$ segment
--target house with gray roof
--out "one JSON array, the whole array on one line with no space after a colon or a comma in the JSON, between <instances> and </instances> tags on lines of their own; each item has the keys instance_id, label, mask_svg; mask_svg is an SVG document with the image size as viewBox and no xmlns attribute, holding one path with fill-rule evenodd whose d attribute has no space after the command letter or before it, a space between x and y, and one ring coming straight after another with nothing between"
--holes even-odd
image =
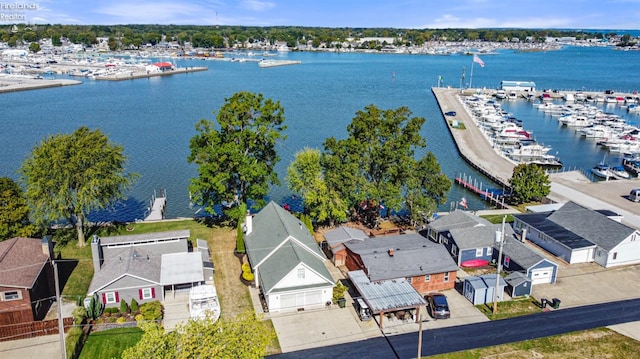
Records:
<instances>
[{"instance_id":1,"label":"house with gray roof","mask_svg":"<svg viewBox=\"0 0 640 359\"><path fill-rule=\"evenodd\" d=\"M331 259L335 266L344 265L346 254L346 249L343 243L353 240L362 241L369 237L365 232L360 229L344 226L340 226L324 234L326 245L331 254Z\"/></svg>"},{"instance_id":2,"label":"house with gray roof","mask_svg":"<svg viewBox=\"0 0 640 359\"><path fill-rule=\"evenodd\" d=\"M204 273L204 257L200 251L190 252L188 246L190 230L182 230L131 235L106 237L102 238L94 236L91 243L94 268L94 275L88 290L88 295L95 295L108 307L114 307L119 305L121 298L130 303L133 298L140 304L156 300L164 301L166 292L204 284L207 280Z\"/></svg>"},{"instance_id":3,"label":"house with gray roof","mask_svg":"<svg viewBox=\"0 0 640 359\"><path fill-rule=\"evenodd\" d=\"M344 243L347 250L346 266L350 271L363 270L372 281L406 278L419 293L427 293L431 291L450 289L454 287L458 268L456 264L443 246L430 241L419 234L404 234L401 235L371 238L363 241L351 241Z\"/></svg>"},{"instance_id":4,"label":"house with gray roof","mask_svg":"<svg viewBox=\"0 0 640 359\"><path fill-rule=\"evenodd\" d=\"M510 227L506 227L505 230L504 242L502 248L502 267L505 272L520 272L530 279L532 285L543 284L551 284L556 282L558 270L558 265L554 262L546 258L532 248L530 248L518 239L513 231ZM493 260L497 263L499 255L499 245L495 243L493 253Z\"/></svg>"},{"instance_id":5,"label":"house with gray roof","mask_svg":"<svg viewBox=\"0 0 640 359\"><path fill-rule=\"evenodd\" d=\"M501 230L501 224L490 224L486 225L482 224L471 227L461 228L453 228L446 232L441 238L441 242L450 254L458 266L463 266L470 261L484 260L488 263L493 259L493 246L495 242L496 232Z\"/></svg>"},{"instance_id":6,"label":"house with gray roof","mask_svg":"<svg viewBox=\"0 0 640 359\"><path fill-rule=\"evenodd\" d=\"M290 311L324 306L332 301L334 281L325 264L326 259L319 246L305 225L297 218L277 204L272 201L254 216L247 215L244 226L245 232L245 245L249 261L255 277L256 284L261 291L270 311Z\"/></svg>"},{"instance_id":7,"label":"house with gray roof","mask_svg":"<svg viewBox=\"0 0 640 359\"><path fill-rule=\"evenodd\" d=\"M430 222L427 226L425 236L434 243L443 243L448 238L448 232L453 229L458 229L493 225L489 221L466 211L456 209L448 214L439 216L438 218Z\"/></svg>"},{"instance_id":8,"label":"house with gray roof","mask_svg":"<svg viewBox=\"0 0 640 359\"><path fill-rule=\"evenodd\" d=\"M523 236L548 251L570 263L596 262L606 268L616 266L640 263L640 234L638 230L612 219L601 212L589 209L572 202L567 202L557 210L549 212L515 215L514 229L524 233Z\"/></svg>"}]
</instances>

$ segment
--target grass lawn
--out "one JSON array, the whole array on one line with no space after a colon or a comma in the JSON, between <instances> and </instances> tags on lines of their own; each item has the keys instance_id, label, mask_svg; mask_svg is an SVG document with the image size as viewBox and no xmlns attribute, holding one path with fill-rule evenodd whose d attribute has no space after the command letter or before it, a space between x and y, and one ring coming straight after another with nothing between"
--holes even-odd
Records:
<instances>
[{"instance_id":1,"label":"grass lawn","mask_svg":"<svg viewBox=\"0 0 640 359\"><path fill-rule=\"evenodd\" d=\"M640 358L640 346L637 341L605 328L578 332L497 346L439 355L428 357L439 359L461 359L494 358L525 359L536 358L554 359L579 358Z\"/></svg>"},{"instance_id":2,"label":"grass lawn","mask_svg":"<svg viewBox=\"0 0 640 359\"><path fill-rule=\"evenodd\" d=\"M122 352L126 349L135 345L140 339L142 335L142 330L136 327L129 328L118 328L91 333L88 338L78 359L103 359L120 358Z\"/></svg>"},{"instance_id":3,"label":"grass lawn","mask_svg":"<svg viewBox=\"0 0 640 359\"><path fill-rule=\"evenodd\" d=\"M508 301L498 302L498 310L495 318L493 315L493 302L475 306L491 320L496 320L520 316L542 312L542 309L538 306L539 302L533 297L528 297L530 298L519 299Z\"/></svg>"}]
</instances>

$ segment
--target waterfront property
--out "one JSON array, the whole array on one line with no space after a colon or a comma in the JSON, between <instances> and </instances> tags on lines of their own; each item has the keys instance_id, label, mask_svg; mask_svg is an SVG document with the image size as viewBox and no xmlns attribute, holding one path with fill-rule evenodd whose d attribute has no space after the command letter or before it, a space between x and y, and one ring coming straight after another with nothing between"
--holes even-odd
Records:
<instances>
[{"instance_id":1,"label":"waterfront property","mask_svg":"<svg viewBox=\"0 0 640 359\"><path fill-rule=\"evenodd\" d=\"M506 273L521 272L531 280L531 285L544 284L551 284L556 282L558 270L558 265L527 246L519 240L510 226L505 228L505 239L502 250L502 268ZM498 262L499 250L498 245L494 245L493 260Z\"/></svg>"},{"instance_id":2,"label":"waterfront property","mask_svg":"<svg viewBox=\"0 0 640 359\"><path fill-rule=\"evenodd\" d=\"M501 277L497 278L497 274L485 274L485 275L466 277L463 283L463 294L472 304L476 305L490 303L494 301L494 297L498 301L504 301L504 291L507 284L505 280Z\"/></svg>"},{"instance_id":3,"label":"waterfront property","mask_svg":"<svg viewBox=\"0 0 640 359\"><path fill-rule=\"evenodd\" d=\"M596 262L606 268L615 266L640 263L640 233L635 229L610 218L606 215L597 211L591 210L572 202L567 202L557 210L548 212L520 214L515 215L514 228L525 237L548 251L570 263Z\"/></svg>"},{"instance_id":4,"label":"waterfront property","mask_svg":"<svg viewBox=\"0 0 640 359\"><path fill-rule=\"evenodd\" d=\"M369 237L365 232L359 229L345 226L340 226L324 234L325 240L325 247L331 256L331 260L335 266L340 266L345 264L346 250L344 243L353 240L357 240L362 241Z\"/></svg>"},{"instance_id":5,"label":"waterfront property","mask_svg":"<svg viewBox=\"0 0 640 359\"><path fill-rule=\"evenodd\" d=\"M508 92L513 91L519 92L524 91L532 93L536 92L536 86L535 82L529 81L500 81L500 89Z\"/></svg>"},{"instance_id":6,"label":"waterfront property","mask_svg":"<svg viewBox=\"0 0 640 359\"><path fill-rule=\"evenodd\" d=\"M245 244L249 262L255 277L255 284L260 289L269 311L274 312L291 311L322 307L331 303L333 293L332 289L335 283L325 264L326 259L315 240L305 225L297 218L276 203L272 201L254 216L248 214L245 220Z\"/></svg>"}]
</instances>

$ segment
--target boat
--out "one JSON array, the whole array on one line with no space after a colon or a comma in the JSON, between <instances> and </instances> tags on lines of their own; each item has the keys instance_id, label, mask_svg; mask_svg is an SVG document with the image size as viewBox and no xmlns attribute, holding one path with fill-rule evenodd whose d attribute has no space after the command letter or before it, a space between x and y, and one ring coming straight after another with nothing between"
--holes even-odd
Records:
<instances>
[{"instance_id":1,"label":"boat","mask_svg":"<svg viewBox=\"0 0 640 359\"><path fill-rule=\"evenodd\" d=\"M496 98L501 100L506 98L507 96L506 92L503 90L498 90L495 95Z\"/></svg>"},{"instance_id":2,"label":"boat","mask_svg":"<svg viewBox=\"0 0 640 359\"><path fill-rule=\"evenodd\" d=\"M489 261L488 260L478 259L474 259L472 260L468 260L461 263L461 267L472 268L483 267L488 265Z\"/></svg>"},{"instance_id":3,"label":"boat","mask_svg":"<svg viewBox=\"0 0 640 359\"><path fill-rule=\"evenodd\" d=\"M513 101L517 100L518 96L516 92L510 92L507 96L507 97L509 101Z\"/></svg>"},{"instance_id":4,"label":"boat","mask_svg":"<svg viewBox=\"0 0 640 359\"><path fill-rule=\"evenodd\" d=\"M574 102L575 100L575 98L573 94L571 93L566 93L563 95L563 99L567 102Z\"/></svg>"},{"instance_id":5,"label":"boat","mask_svg":"<svg viewBox=\"0 0 640 359\"><path fill-rule=\"evenodd\" d=\"M287 60L262 59L262 60L258 62L258 66L262 68L274 67L279 66L292 65L297 64L301 64L301 61Z\"/></svg>"},{"instance_id":6,"label":"boat","mask_svg":"<svg viewBox=\"0 0 640 359\"><path fill-rule=\"evenodd\" d=\"M536 164L543 167L550 168L558 168L563 166L562 162L555 156L548 153L552 148L535 143L527 145L522 145L517 148L512 148L505 151L505 155L512 160L519 163Z\"/></svg>"},{"instance_id":7,"label":"boat","mask_svg":"<svg viewBox=\"0 0 640 359\"><path fill-rule=\"evenodd\" d=\"M189 295L189 305L190 317L193 319L203 319L209 315L215 322L219 319L221 311L216 289L214 285L203 285L191 288Z\"/></svg>"},{"instance_id":8,"label":"boat","mask_svg":"<svg viewBox=\"0 0 640 359\"><path fill-rule=\"evenodd\" d=\"M610 169L611 172L616 179L628 179L632 176L627 172L623 166L615 166Z\"/></svg>"},{"instance_id":9,"label":"boat","mask_svg":"<svg viewBox=\"0 0 640 359\"><path fill-rule=\"evenodd\" d=\"M622 160L622 164L626 171L630 172L632 174L637 177L640 173L640 159L638 155L636 154L625 154Z\"/></svg>"},{"instance_id":10,"label":"boat","mask_svg":"<svg viewBox=\"0 0 640 359\"><path fill-rule=\"evenodd\" d=\"M612 172L611 171L610 166L603 161L603 162L598 163L596 166L591 169L591 171L596 177L601 178L607 180L613 178L615 178Z\"/></svg>"}]
</instances>

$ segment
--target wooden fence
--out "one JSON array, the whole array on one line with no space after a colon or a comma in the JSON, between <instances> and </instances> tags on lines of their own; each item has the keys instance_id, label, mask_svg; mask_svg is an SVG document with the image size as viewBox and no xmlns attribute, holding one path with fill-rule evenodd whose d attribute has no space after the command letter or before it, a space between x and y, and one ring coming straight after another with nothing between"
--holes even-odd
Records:
<instances>
[{"instance_id":1,"label":"wooden fence","mask_svg":"<svg viewBox=\"0 0 640 359\"><path fill-rule=\"evenodd\" d=\"M58 327L58 322L57 318L52 320L36 321L0 326L0 341L5 341L29 338L40 336L55 334L59 334ZM63 321L65 332L73 325L73 318L69 317L67 318L63 318Z\"/></svg>"}]
</instances>

